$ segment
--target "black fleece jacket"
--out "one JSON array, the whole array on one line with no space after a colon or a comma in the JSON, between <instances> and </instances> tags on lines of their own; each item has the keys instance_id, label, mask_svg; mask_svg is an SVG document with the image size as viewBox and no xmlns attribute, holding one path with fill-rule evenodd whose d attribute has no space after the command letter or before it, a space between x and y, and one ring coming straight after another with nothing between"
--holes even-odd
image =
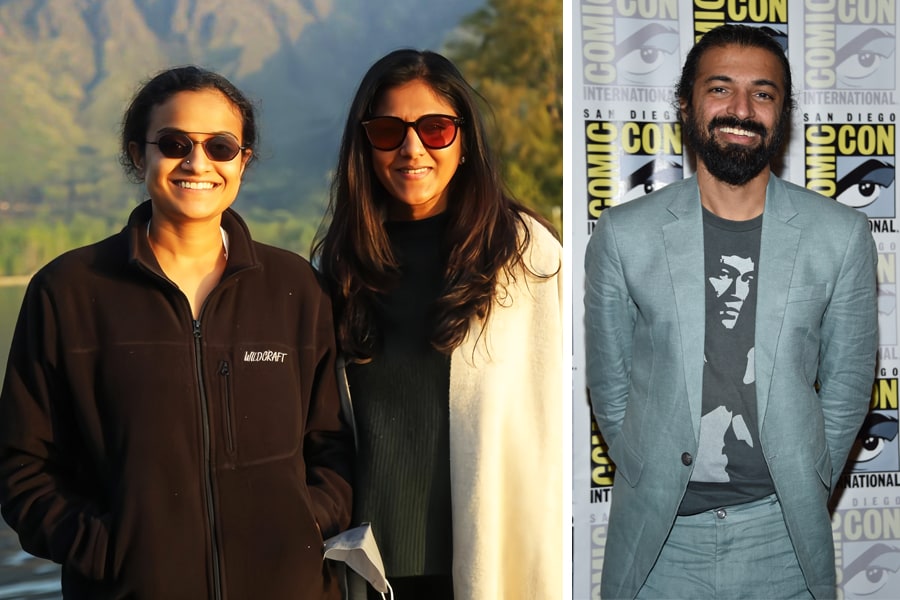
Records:
<instances>
[{"instance_id":1,"label":"black fleece jacket","mask_svg":"<svg viewBox=\"0 0 900 600\"><path fill-rule=\"evenodd\" d=\"M30 283L16 328L0 402L0 508L27 552L62 563L64 598L231 599L337 598L337 584L322 559L322 540L350 524L352 438L342 424L334 370L335 349L330 305L309 264L293 253L253 242L242 220L229 209L221 222L230 239L226 272L194 321L186 297L162 274L145 235L152 208L147 201L134 210L124 231L99 243L64 254L43 268Z\"/></svg>"}]
</instances>

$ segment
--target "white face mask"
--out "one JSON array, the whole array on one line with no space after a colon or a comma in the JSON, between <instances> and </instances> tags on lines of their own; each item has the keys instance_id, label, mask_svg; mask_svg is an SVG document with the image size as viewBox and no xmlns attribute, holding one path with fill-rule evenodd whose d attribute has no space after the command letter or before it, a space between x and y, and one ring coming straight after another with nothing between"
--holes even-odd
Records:
<instances>
[{"instance_id":1,"label":"white face mask","mask_svg":"<svg viewBox=\"0 0 900 600\"><path fill-rule=\"evenodd\" d=\"M378 549L374 534L369 523L364 523L359 526L343 532L326 540L325 545L324 558L342 562L362 577L377 591L383 595L387 593L393 599L393 594L385 574L382 558Z\"/></svg>"}]
</instances>

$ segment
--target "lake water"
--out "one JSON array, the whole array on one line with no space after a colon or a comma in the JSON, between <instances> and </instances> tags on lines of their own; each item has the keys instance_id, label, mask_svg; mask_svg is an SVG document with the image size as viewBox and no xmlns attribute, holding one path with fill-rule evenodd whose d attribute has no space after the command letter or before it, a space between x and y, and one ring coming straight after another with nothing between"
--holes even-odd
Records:
<instances>
[{"instance_id":1,"label":"lake water","mask_svg":"<svg viewBox=\"0 0 900 600\"><path fill-rule=\"evenodd\" d=\"M16 536L0 519L0 600L24 599L33 600L61 599L58 566L50 562L33 557L22 551ZM24 291L22 286L0 286L0 366L0 385L5 371L10 342Z\"/></svg>"}]
</instances>

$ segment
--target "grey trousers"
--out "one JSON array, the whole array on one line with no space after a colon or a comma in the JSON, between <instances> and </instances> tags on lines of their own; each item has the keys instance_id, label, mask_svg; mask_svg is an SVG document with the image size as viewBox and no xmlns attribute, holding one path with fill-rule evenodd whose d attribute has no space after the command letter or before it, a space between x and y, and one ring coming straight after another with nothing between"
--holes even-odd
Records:
<instances>
[{"instance_id":1,"label":"grey trousers","mask_svg":"<svg viewBox=\"0 0 900 600\"><path fill-rule=\"evenodd\" d=\"M786 528L779 503L774 494L756 501L677 518L659 557L647 580L637 595L637 599L709 599L713 600L746 599L809 599L813 597L807 587Z\"/></svg>"}]
</instances>

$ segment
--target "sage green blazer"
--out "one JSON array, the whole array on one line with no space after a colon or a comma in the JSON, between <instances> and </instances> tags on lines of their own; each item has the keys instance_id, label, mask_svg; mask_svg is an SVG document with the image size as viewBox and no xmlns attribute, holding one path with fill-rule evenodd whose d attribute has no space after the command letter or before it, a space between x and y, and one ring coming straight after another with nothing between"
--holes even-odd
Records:
<instances>
[{"instance_id":1,"label":"sage green blazer","mask_svg":"<svg viewBox=\"0 0 900 600\"><path fill-rule=\"evenodd\" d=\"M634 598L659 555L689 481L697 449L701 411L705 316L705 286L702 211L696 179L691 177L636 200L604 211L587 246L585 291L586 375L593 412L616 467L601 585L603 599ZM769 180L762 225L757 294L755 354L756 386L761 444L807 585L816 598L835 597L835 567L828 501L869 405L877 352L876 249L864 214L773 176Z\"/></svg>"}]
</instances>

